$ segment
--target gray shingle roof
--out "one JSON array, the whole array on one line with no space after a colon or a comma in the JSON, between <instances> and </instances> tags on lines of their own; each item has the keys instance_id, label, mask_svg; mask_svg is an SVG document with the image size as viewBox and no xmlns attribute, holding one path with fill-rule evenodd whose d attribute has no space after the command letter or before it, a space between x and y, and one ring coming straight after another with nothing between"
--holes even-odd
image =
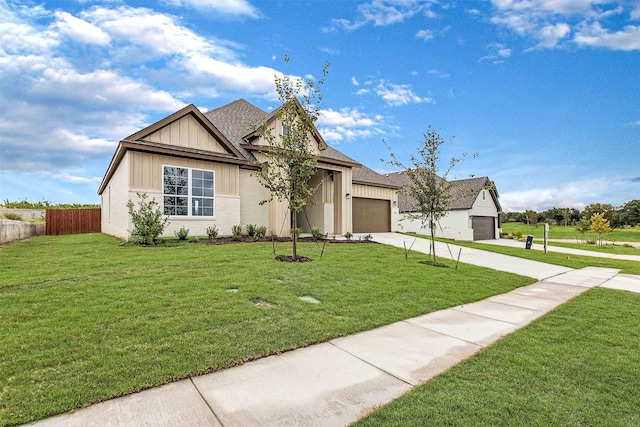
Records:
<instances>
[{"instance_id":1,"label":"gray shingle roof","mask_svg":"<svg viewBox=\"0 0 640 427\"><path fill-rule=\"evenodd\" d=\"M259 126L267 118L267 113L243 99L238 99L228 104L209 111L204 114L220 132L222 132L233 145L252 163L256 160L253 154L240 146L244 142L243 137L249 133L255 126Z\"/></svg>"},{"instance_id":2,"label":"gray shingle roof","mask_svg":"<svg viewBox=\"0 0 640 427\"><path fill-rule=\"evenodd\" d=\"M489 189L499 211L502 210L497 199L498 195L493 182L487 177L480 177L461 180L449 181L452 185L451 190L452 199L450 205L451 210L471 209L480 191L484 189ZM405 188L398 193L398 204L400 212L411 212L417 209L416 202L410 195L406 188L411 184L411 180L405 171L401 171L385 175L397 185Z\"/></svg>"},{"instance_id":3,"label":"gray shingle roof","mask_svg":"<svg viewBox=\"0 0 640 427\"><path fill-rule=\"evenodd\" d=\"M275 111L269 114L243 99L238 99L228 104L209 111L204 114L219 131L248 159L251 165L256 160L252 153L240 146L246 142L243 138L274 114ZM335 161L346 164L353 167L353 181L393 188L397 187L394 182L370 169L334 148L327 146L325 150L321 150L319 160L328 162Z\"/></svg>"},{"instance_id":4,"label":"gray shingle roof","mask_svg":"<svg viewBox=\"0 0 640 427\"><path fill-rule=\"evenodd\" d=\"M371 169L363 165L362 165L358 167L353 167L352 172L352 181L356 183L363 183L375 185L385 187L396 188L400 186L387 177L383 175L379 174Z\"/></svg>"}]
</instances>

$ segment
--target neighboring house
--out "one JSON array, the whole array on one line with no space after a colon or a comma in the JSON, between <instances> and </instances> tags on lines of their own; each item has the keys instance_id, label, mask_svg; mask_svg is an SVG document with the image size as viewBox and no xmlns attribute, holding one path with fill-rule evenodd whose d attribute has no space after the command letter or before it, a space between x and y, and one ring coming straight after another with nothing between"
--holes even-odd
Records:
<instances>
[{"instance_id":1,"label":"neighboring house","mask_svg":"<svg viewBox=\"0 0 640 427\"><path fill-rule=\"evenodd\" d=\"M500 217L501 207L498 200L499 196L494 183L487 177L451 181L451 202L449 212L436 223L436 236L463 241L492 239L499 238L500 228ZM430 235L429 223L424 223L419 219L409 217L417 212L416 201L409 195L407 190L401 189L398 196L399 214L399 229L405 232L413 232ZM398 172L385 175L400 187L410 186L411 181L406 172Z\"/></svg>"},{"instance_id":2,"label":"neighboring house","mask_svg":"<svg viewBox=\"0 0 640 427\"><path fill-rule=\"evenodd\" d=\"M137 201L137 192L146 193L157 201L170 222L163 235L170 236L181 227L188 228L191 235L205 235L207 227L216 224L221 235L231 235L231 226L253 224L268 226L269 233L288 236L291 220L285 205L277 200L260 205L269 195L253 174L258 169L255 162L264 161L263 152L269 148L267 142L254 130L265 121L274 134L282 134L282 125L275 113L268 114L245 100L241 99L203 114L192 104L120 141L98 191L102 199L102 232L127 239L132 228L126 204L128 200ZM315 202L298 214L297 222L304 232L316 226L326 233L340 235L349 232L369 232L390 231L396 227L398 214L398 185L388 178L377 173L327 145L318 131L311 132L312 150L318 157L317 171L308 183L314 190Z\"/></svg>"}]
</instances>

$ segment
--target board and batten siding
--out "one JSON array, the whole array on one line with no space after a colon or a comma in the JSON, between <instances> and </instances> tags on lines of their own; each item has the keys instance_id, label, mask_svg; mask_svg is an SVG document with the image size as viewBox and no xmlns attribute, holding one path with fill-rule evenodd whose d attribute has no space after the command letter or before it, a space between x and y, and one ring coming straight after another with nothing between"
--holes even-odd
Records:
<instances>
[{"instance_id":1,"label":"board and batten siding","mask_svg":"<svg viewBox=\"0 0 640 427\"><path fill-rule=\"evenodd\" d=\"M171 166L186 167L205 170L211 170L215 172L215 195L239 196L239 167L236 165L219 163L210 161L189 159L175 157L149 153L137 152L128 152L130 159L129 165L130 169L130 179L129 186L132 191L151 191L162 192L163 170L163 166Z\"/></svg>"},{"instance_id":2,"label":"board and batten siding","mask_svg":"<svg viewBox=\"0 0 640 427\"><path fill-rule=\"evenodd\" d=\"M358 184L353 184L353 196L357 197L390 200L396 200L395 197L397 190L388 188L378 187L368 185Z\"/></svg>"},{"instance_id":3,"label":"board and batten siding","mask_svg":"<svg viewBox=\"0 0 640 427\"><path fill-rule=\"evenodd\" d=\"M175 146L192 148L220 153L227 153L228 151L191 115L187 115L179 119L144 138L147 141L161 143Z\"/></svg>"}]
</instances>

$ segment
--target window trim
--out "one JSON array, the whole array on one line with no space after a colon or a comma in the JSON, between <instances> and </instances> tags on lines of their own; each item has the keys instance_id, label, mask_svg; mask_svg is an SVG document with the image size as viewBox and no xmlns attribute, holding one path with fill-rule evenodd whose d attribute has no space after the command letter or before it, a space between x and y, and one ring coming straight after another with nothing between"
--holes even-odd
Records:
<instances>
[{"instance_id":1,"label":"window trim","mask_svg":"<svg viewBox=\"0 0 640 427\"><path fill-rule=\"evenodd\" d=\"M216 171L212 169L195 168L187 166L181 166L169 164L161 164L161 182L162 208L163 214L173 219L205 219L210 220L216 218L216 192L215 188L216 184ZM165 196L171 196L164 193L164 171L165 167L187 169L187 211L187 215L177 215L169 214L171 215L164 214L165 205L164 204L164 200ZM213 175L213 197L201 196L193 196L193 188L192 190L193 182L193 172L194 170L206 172L211 172ZM193 197L198 199L205 198L213 200L213 212L212 216L196 215L192 215L192 209Z\"/></svg>"}]
</instances>

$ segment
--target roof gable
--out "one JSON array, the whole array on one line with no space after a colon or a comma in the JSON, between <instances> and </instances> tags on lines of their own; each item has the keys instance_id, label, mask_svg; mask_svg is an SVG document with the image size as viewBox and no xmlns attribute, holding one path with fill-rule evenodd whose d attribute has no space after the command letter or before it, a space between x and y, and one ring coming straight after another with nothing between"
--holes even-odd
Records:
<instances>
[{"instance_id":1,"label":"roof gable","mask_svg":"<svg viewBox=\"0 0 640 427\"><path fill-rule=\"evenodd\" d=\"M135 142L156 143L165 145L197 150L232 156L244 159L245 157L226 137L223 133L218 130L193 104L189 105L157 122L129 136L125 140L129 142Z\"/></svg>"},{"instance_id":2,"label":"roof gable","mask_svg":"<svg viewBox=\"0 0 640 427\"><path fill-rule=\"evenodd\" d=\"M498 199L498 194L494 183L487 177L480 177L461 180L450 181L451 187L451 197L450 210L464 210L472 208L481 190L489 190L498 211L502 211ZM386 176L399 186L406 187L398 193L398 203L400 212L412 212L416 210L417 206L416 202L406 189L411 184L411 180L405 171L387 174Z\"/></svg>"}]
</instances>

